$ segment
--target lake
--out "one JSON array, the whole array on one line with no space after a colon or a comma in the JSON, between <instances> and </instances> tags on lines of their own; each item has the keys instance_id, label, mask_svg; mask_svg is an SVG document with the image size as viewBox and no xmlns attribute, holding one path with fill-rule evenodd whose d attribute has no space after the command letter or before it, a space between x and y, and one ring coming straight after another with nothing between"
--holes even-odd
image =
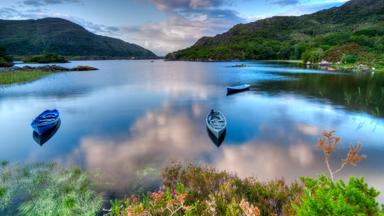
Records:
<instances>
[{"instance_id":1,"label":"lake","mask_svg":"<svg viewBox=\"0 0 384 216\"><path fill-rule=\"evenodd\" d=\"M55 161L66 166L79 166L90 172L98 190L112 197L128 192L155 189L160 183L160 170L172 161L184 161L209 165L218 169L237 173L240 177L254 176L261 180L281 178L291 181L301 176L316 176L327 171L323 160L323 156L316 144L323 130L336 130L342 141L332 163L333 168L337 168L348 150L348 144L363 144L361 153L368 156L358 167L347 167L340 176L364 176L369 183L384 193L384 144L383 140L384 130L384 76L379 74L350 74L301 68L296 65L267 62L169 62L157 60L152 63L146 60L140 61L115 60L111 61L75 61L63 66L87 65L97 67L99 71L58 73L28 84L0 87L0 159L17 162ZM41 111L57 107L61 114L61 125L56 134L41 146L33 138L30 123ZM220 110L227 116L228 126L224 142L218 148L211 140L206 131L205 117L212 108ZM250 91L226 96L226 86L250 82L252 86ZM237 68L230 66L245 63L249 67Z\"/></svg>"}]
</instances>

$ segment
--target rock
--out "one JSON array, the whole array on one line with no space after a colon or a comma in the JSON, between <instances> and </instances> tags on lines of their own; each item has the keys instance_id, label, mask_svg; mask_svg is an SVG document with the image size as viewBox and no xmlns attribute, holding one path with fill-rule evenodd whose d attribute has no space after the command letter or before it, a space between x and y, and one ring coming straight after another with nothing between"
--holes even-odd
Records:
<instances>
[{"instance_id":1,"label":"rock","mask_svg":"<svg viewBox=\"0 0 384 216\"><path fill-rule=\"evenodd\" d=\"M98 70L97 68L89 66L78 66L76 67L71 69L71 71L87 71Z\"/></svg>"},{"instance_id":2,"label":"rock","mask_svg":"<svg viewBox=\"0 0 384 216\"><path fill-rule=\"evenodd\" d=\"M233 67L247 67L247 65L245 64L238 64L236 65L231 66Z\"/></svg>"},{"instance_id":3,"label":"rock","mask_svg":"<svg viewBox=\"0 0 384 216\"><path fill-rule=\"evenodd\" d=\"M55 65L48 65L44 66L40 66L35 68L35 69L44 71L53 72L69 71L70 69L63 67Z\"/></svg>"},{"instance_id":4,"label":"rock","mask_svg":"<svg viewBox=\"0 0 384 216\"><path fill-rule=\"evenodd\" d=\"M320 66L327 66L331 65L331 62L330 62L323 60L320 62Z\"/></svg>"},{"instance_id":5,"label":"rock","mask_svg":"<svg viewBox=\"0 0 384 216\"><path fill-rule=\"evenodd\" d=\"M25 66L23 67L22 68L22 69L27 70L33 70L34 68L30 66Z\"/></svg>"},{"instance_id":6,"label":"rock","mask_svg":"<svg viewBox=\"0 0 384 216\"><path fill-rule=\"evenodd\" d=\"M43 66L39 66L35 67L27 66L20 67L16 66L6 68L2 68L1 71L11 71L30 70L39 70L47 72L57 72L76 71L86 71L97 70L99 69L89 66L78 66L74 68L68 68L56 65L45 65Z\"/></svg>"}]
</instances>

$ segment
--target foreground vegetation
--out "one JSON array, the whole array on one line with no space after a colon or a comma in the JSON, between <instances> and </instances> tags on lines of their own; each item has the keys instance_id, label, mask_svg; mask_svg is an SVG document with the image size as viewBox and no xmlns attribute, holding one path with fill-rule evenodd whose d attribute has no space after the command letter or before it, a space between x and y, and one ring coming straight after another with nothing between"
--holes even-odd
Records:
<instances>
[{"instance_id":1,"label":"foreground vegetation","mask_svg":"<svg viewBox=\"0 0 384 216\"><path fill-rule=\"evenodd\" d=\"M39 79L52 73L53 72L38 70L24 70L20 71L14 71L0 72L0 85L14 84L17 83L24 83L33 81Z\"/></svg>"},{"instance_id":2,"label":"foreground vegetation","mask_svg":"<svg viewBox=\"0 0 384 216\"><path fill-rule=\"evenodd\" d=\"M14 215L37 216L44 215L49 216L70 215L95 215L101 209L102 201L101 197L90 189L91 185L87 177L84 172L77 168L64 169L54 164L49 163L28 165L16 164L9 164L6 162L2 162L0 168L0 215Z\"/></svg>"},{"instance_id":3,"label":"foreground vegetation","mask_svg":"<svg viewBox=\"0 0 384 216\"><path fill-rule=\"evenodd\" d=\"M188 215L271 216L285 215L312 216L326 216L343 215L350 216L361 215L384 216L384 206L380 206L377 200L379 193L376 189L369 187L363 178L350 177L349 181L335 180L337 174L343 170L347 165L356 165L366 157L358 155L362 145L352 146L338 169L333 169L330 163L330 159L340 143L340 138L334 135L335 131L323 132L323 138L319 140L318 145L323 152L325 161L329 176L321 175L317 178L303 177L298 182L287 183L282 180L277 180L262 182L252 177L243 179L225 171L219 171L209 167L174 162L163 170L162 178L163 184L158 191L131 195L122 200L112 200L108 209L102 209L103 201L99 195L91 189L91 184L84 172L77 168L70 168L64 169L54 164L40 164L28 165L1 163L0 168L0 215L103 215L110 216L157 215Z\"/></svg>"},{"instance_id":4,"label":"foreground vegetation","mask_svg":"<svg viewBox=\"0 0 384 216\"><path fill-rule=\"evenodd\" d=\"M302 177L300 182L295 182L288 184L282 180L277 180L266 182L261 182L254 178L241 179L235 175L224 171L220 171L207 167L197 166L190 164L185 165L178 163L172 164L163 171L163 186L159 191L151 193L143 197L129 197L123 201L117 200L111 202L112 208L108 211L109 215L232 215L256 216L263 215L267 216L274 215L324 216L345 215L384 215L383 209L376 200L379 195L378 191L365 183L364 178L351 177L348 182L334 180L336 175L349 165L356 166L360 161L364 160L366 156L360 156L359 152L361 148L360 144L355 147L351 145L345 159L341 160L339 169L333 169L330 163L330 159L340 143L341 139L334 135L335 131L325 132L318 143L319 148L323 151L325 164L329 173L329 177L322 175L317 178Z\"/></svg>"}]
</instances>

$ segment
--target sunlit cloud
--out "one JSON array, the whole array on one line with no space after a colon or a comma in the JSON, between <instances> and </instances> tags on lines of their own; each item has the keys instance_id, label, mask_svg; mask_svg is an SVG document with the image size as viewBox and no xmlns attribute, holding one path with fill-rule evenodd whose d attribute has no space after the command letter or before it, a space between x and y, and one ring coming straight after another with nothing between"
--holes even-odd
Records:
<instances>
[{"instance_id":1,"label":"sunlit cloud","mask_svg":"<svg viewBox=\"0 0 384 216\"><path fill-rule=\"evenodd\" d=\"M57 4L74 3L78 3L81 1L79 0L24 0L19 3L29 6L37 7L44 6L53 4Z\"/></svg>"}]
</instances>

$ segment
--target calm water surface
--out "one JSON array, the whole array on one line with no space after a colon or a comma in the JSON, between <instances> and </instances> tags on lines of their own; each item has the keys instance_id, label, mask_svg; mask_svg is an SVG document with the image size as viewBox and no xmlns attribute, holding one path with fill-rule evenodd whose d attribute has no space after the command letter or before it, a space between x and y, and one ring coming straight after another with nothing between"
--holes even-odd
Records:
<instances>
[{"instance_id":1,"label":"calm water surface","mask_svg":"<svg viewBox=\"0 0 384 216\"><path fill-rule=\"evenodd\" d=\"M99 71L59 73L28 84L0 87L0 159L18 162L55 161L65 165L77 165L96 174L93 178L99 191L117 195L128 191L155 188L159 183L160 174L158 170L173 160L195 162L235 172L241 177L254 176L262 180L281 178L291 181L303 175L315 176L326 171L321 152L317 149L316 142L324 129L334 129L342 139L342 145L332 164L337 167L349 143L363 143L362 153L369 156L356 168L347 168L342 175L365 176L368 182L384 192L384 142L383 99L384 92L383 77L378 75L352 75L297 68L293 66L260 62L246 62L250 67L240 68L229 67L235 63L164 62L160 60L153 63L149 61L76 61L64 66L88 65L98 67ZM60 109L62 123L57 133L42 146L33 141L30 123L36 115L49 108ZM224 112L229 122L225 142L219 147L214 145L207 134L204 118L212 107ZM252 91L226 96L226 85L252 83Z\"/></svg>"}]
</instances>

